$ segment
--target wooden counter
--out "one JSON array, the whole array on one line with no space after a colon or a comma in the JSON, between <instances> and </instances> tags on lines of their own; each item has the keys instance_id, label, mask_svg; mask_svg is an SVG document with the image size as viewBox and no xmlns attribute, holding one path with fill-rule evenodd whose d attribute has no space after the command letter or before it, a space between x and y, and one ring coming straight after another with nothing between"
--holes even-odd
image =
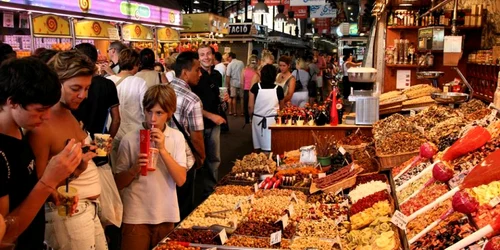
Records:
<instances>
[{"instance_id":1,"label":"wooden counter","mask_svg":"<svg viewBox=\"0 0 500 250\"><path fill-rule=\"evenodd\" d=\"M335 139L340 139L351 133L355 132L359 128L362 133L369 136L372 136L372 126L348 125L341 124L337 126L324 125L326 126L298 126L276 125L270 126L271 132L271 150L276 154L281 154L286 151L296 150L303 146L312 145L314 144L314 140L311 131L315 131L319 136L330 135L334 135Z\"/></svg>"}]
</instances>

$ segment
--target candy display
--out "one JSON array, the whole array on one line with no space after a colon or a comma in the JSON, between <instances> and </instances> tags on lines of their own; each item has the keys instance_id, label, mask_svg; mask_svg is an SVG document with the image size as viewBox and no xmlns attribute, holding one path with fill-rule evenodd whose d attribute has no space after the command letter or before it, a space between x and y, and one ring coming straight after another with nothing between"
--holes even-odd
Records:
<instances>
[{"instance_id":1,"label":"candy display","mask_svg":"<svg viewBox=\"0 0 500 250\"><path fill-rule=\"evenodd\" d=\"M398 187L402 185L404 183L408 181L419 174L430 165L430 163L426 161L424 162L422 162L409 169L398 177L395 181L396 187Z\"/></svg>"},{"instance_id":2,"label":"candy display","mask_svg":"<svg viewBox=\"0 0 500 250\"><path fill-rule=\"evenodd\" d=\"M452 245L467 236L471 234L475 231L473 227L470 224L468 220L464 215L459 213L455 213L445 220L443 221L429 233L422 237L409 247L412 249L430 249L444 249Z\"/></svg>"},{"instance_id":3,"label":"candy display","mask_svg":"<svg viewBox=\"0 0 500 250\"><path fill-rule=\"evenodd\" d=\"M389 185L385 182L381 181L369 181L369 182L361 184L357 186L352 190L349 193L349 197L353 203L355 203L359 200L370 195L383 190L387 190Z\"/></svg>"},{"instance_id":4,"label":"candy display","mask_svg":"<svg viewBox=\"0 0 500 250\"><path fill-rule=\"evenodd\" d=\"M422 175L418 178L414 180L405 187L399 191L397 193L397 197L401 204L403 202L417 191L421 189L432 177L432 171L428 171Z\"/></svg>"},{"instance_id":5,"label":"candy display","mask_svg":"<svg viewBox=\"0 0 500 250\"><path fill-rule=\"evenodd\" d=\"M232 169L232 173L243 173L247 172L264 173L273 173L276 169L276 162L270 159L263 153L257 154L252 152L252 154L244 156L242 160L236 160L234 167Z\"/></svg>"},{"instance_id":6,"label":"candy display","mask_svg":"<svg viewBox=\"0 0 500 250\"><path fill-rule=\"evenodd\" d=\"M411 239L424 229L426 227L438 219L446 212L452 207L451 201L452 200L448 199L441 204L434 208L418 216L407 224L407 229L406 234L408 239Z\"/></svg>"},{"instance_id":7,"label":"candy display","mask_svg":"<svg viewBox=\"0 0 500 250\"><path fill-rule=\"evenodd\" d=\"M448 191L447 185L443 184L437 184L435 183L423 189L420 193L413 197L403 204L400 207L402 213L408 216L415 212L421 208L429 204L436 199Z\"/></svg>"},{"instance_id":8,"label":"candy display","mask_svg":"<svg viewBox=\"0 0 500 250\"><path fill-rule=\"evenodd\" d=\"M380 191L373 194L365 197L359 200L350 207L349 214L352 216L367 209L372 207L377 203L381 201L389 201L390 197L386 190Z\"/></svg>"}]
</instances>

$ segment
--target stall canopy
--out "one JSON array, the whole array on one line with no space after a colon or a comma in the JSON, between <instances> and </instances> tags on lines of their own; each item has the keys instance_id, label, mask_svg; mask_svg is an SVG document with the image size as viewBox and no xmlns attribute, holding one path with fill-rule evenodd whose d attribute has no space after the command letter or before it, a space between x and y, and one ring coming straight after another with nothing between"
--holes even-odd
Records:
<instances>
[{"instance_id":1,"label":"stall canopy","mask_svg":"<svg viewBox=\"0 0 500 250\"><path fill-rule=\"evenodd\" d=\"M185 33L216 33L225 35L229 34L229 19L225 17L220 16L210 13L199 13L195 14L191 14L183 15L183 21L185 29L180 32Z\"/></svg>"}]
</instances>

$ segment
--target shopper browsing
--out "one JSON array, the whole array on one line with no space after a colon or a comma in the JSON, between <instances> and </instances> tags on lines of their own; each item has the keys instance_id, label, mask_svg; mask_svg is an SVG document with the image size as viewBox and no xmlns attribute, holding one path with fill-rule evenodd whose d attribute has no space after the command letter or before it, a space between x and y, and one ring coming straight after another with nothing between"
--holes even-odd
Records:
<instances>
[{"instance_id":1,"label":"shopper browsing","mask_svg":"<svg viewBox=\"0 0 500 250\"><path fill-rule=\"evenodd\" d=\"M108 64L103 67L104 72L105 71L107 76L118 74L120 71L119 60L119 56L121 51L127 47L124 44L119 41L113 41L115 42L111 42L109 48L107 49L107 53L110 60L111 65Z\"/></svg>"},{"instance_id":2,"label":"shopper browsing","mask_svg":"<svg viewBox=\"0 0 500 250\"><path fill-rule=\"evenodd\" d=\"M159 159L156 166L156 171L148 172L147 176L140 176L141 164L147 164L147 155L140 153L140 128L128 133L122 140L119 148L115 179L123 201L124 209L122 231L122 250L150 250L173 229L175 223L180 221L180 215L177 200L176 186L182 186L186 180L187 165L186 164L185 141L182 133L167 126L167 122L171 119L176 109L176 96L174 90L168 85L156 85L148 89L143 100L144 112L146 117L143 129L150 129L151 137L159 151Z\"/></svg>"},{"instance_id":3,"label":"shopper browsing","mask_svg":"<svg viewBox=\"0 0 500 250\"><path fill-rule=\"evenodd\" d=\"M36 171L40 177L47 171L49 159L64 150L67 140L73 137L77 141L87 145L91 143L91 137L83 130L71 111L77 109L86 96L95 72L95 65L87 56L77 51L60 52L49 61L49 67L56 72L62 85L62 93L60 101L50 109L50 119L29 134L29 139L35 155ZM96 154L90 151L84 155L79 167L70 178L70 187L76 188L79 198L75 215L62 217L58 213L58 209L53 203L58 204L59 196L54 196L46 211L46 240L52 248L64 250L95 249L107 249L106 241L101 223L97 215L98 211L97 200L101 193L98 170L92 159Z\"/></svg>"},{"instance_id":4,"label":"shopper browsing","mask_svg":"<svg viewBox=\"0 0 500 250\"><path fill-rule=\"evenodd\" d=\"M289 56L281 56L279 59L279 67L280 73L277 75L275 83L283 88L285 97L284 99L284 103L285 103L289 102L292 98L296 85L296 80L295 78L290 71L291 59Z\"/></svg>"},{"instance_id":5,"label":"shopper browsing","mask_svg":"<svg viewBox=\"0 0 500 250\"><path fill-rule=\"evenodd\" d=\"M139 54L140 56L140 64L139 71L134 75L141 78L145 80L149 89L149 87L163 83L167 83L167 79L165 74L155 71L155 54L150 48L146 48L141 50Z\"/></svg>"},{"instance_id":6,"label":"shopper browsing","mask_svg":"<svg viewBox=\"0 0 500 250\"><path fill-rule=\"evenodd\" d=\"M38 177L34 165L35 156L22 130L28 131L39 127L49 119L50 108L59 101L61 94L61 85L56 74L40 60L33 58L22 58L5 62L0 68L0 214L6 218L16 218L18 222L17 227L8 227L3 242L12 242L17 239L17 249L30 250L38 250L43 248L45 225L45 216L43 207L46 200L55 190L80 164L82 158L81 143L71 140L62 151L51 158L46 165L45 172Z\"/></svg>"},{"instance_id":7,"label":"shopper browsing","mask_svg":"<svg viewBox=\"0 0 500 250\"><path fill-rule=\"evenodd\" d=\"M295 87L293 89L289 87L288 91L293 93L291 100L292 105L302 107L309 101L308 84L310 80L309 72L305 71L308 69L306 61L302 58L299 58L296 63L297 69L291 73L295 77L296 81Z\"/></svg>"},{"instance_id":8,"label":"shopper browsing","mask_svg":"<svg viewBox=\"0 0 500 250\"><path fill-rule=\"evenodd\" d=\"M250 116L248 110L249 97L249 93L251 88L255 82L251 81L254 80L254 76L256 76L258 71L258 60L257 56L253 55L251 55L248 60L247 66L244 68L241 74L241 85L243 86L244 92L244 106L245 124L249 124L250 122Z\"/></svg>"},{"instance_id":9,"label":"shopper browsing","mask_svg":"<svg viewBox=\"0 0 500 250\"><path fill-rule=\"evenodd\" d=\"M227 67L226 76L226 83L228 83L230 87L230 96L229 115L237 116L239 112L243 116L242 108L243 106L243 90L241 84L241 73L244 67L245 67L244 63L240 60L236 59L236 54L233 52L228 53L228 54L228 61L229 63ZM237 106L238 97L240 100L240 107L238 111Z\"/></svg>"}]
</instances>

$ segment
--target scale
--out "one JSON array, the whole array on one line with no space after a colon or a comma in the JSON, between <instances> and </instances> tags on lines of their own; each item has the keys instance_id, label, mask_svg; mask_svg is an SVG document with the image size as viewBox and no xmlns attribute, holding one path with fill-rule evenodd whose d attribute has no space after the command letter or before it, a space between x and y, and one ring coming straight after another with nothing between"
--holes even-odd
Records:
<instances>
[{"instance_id":1,"label":"scale","mask_svg":"<svg viewBox=\"0 0 500 250\"><path fill-rule=\"evenodd\" d=\"M379 120L379 96L375 87L376 83L377 70L373 68L352 67L348 69L349 81L352 87L350 96L349 97L349 101L353 102L356 117L355 118L355 124L360 125L369 125L373 124Z\"/></svg>"}]
</instances>

